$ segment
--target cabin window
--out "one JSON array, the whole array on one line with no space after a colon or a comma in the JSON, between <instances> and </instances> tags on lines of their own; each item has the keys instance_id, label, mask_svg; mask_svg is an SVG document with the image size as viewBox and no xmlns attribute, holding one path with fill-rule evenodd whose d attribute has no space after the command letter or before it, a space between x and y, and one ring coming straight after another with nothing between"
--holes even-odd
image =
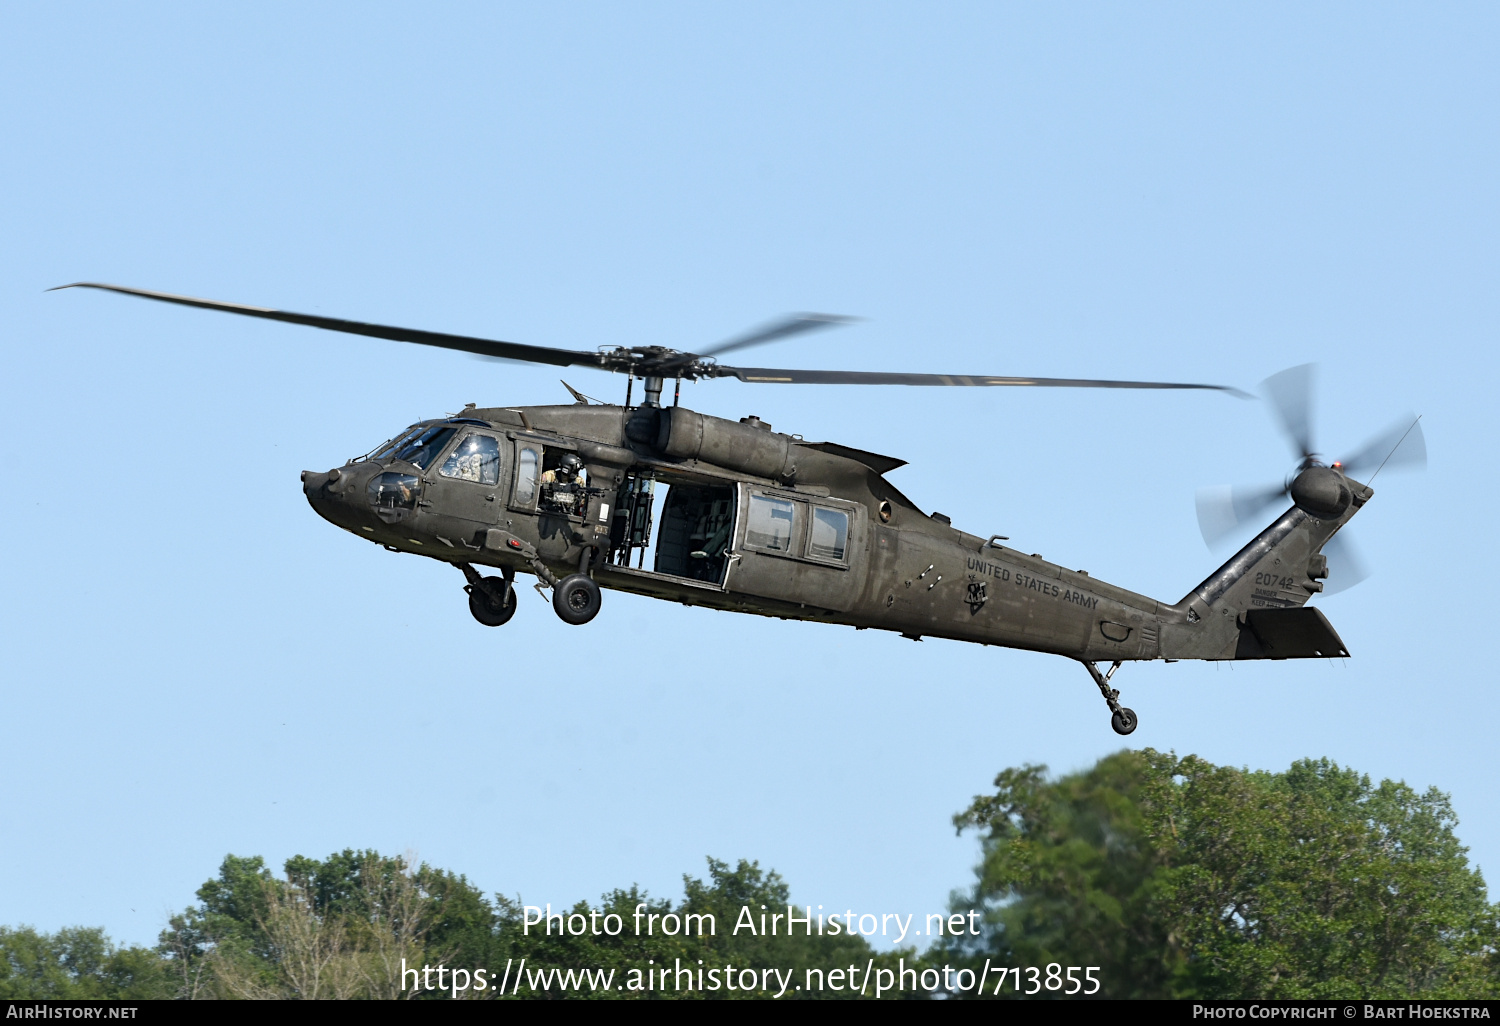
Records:
<instances>
[{"instance_id":1,"label":"cabin window","mask_svg":"<svg viewBox=\"0 0 1500 1026\"><path fill-rule=\"evenodd\" d=\"M790 552L795 507L792 502L761 495L751 495L749 503L749 512L745 540L748 546L774 552Z\"/></svg>"},{"instance_id":2,"label":"cabin window","mask_svg":"<svg viewBox=\"0 0 1500 1026\"><path fill-rule=\"evenodd\" d=\"M529 506L535 503L540 455L537 448L529 446L522 446L518 449L515 488L515 504L522 506Z\"/></svg>"},{"instance_id":3,"label":"cabin window","mask_svg":"<svg viewBox=\"0 0 1500 1026\"><path fill-rule=\"evenodd\" d=\"M846 511L814 507L810 533L808 554L811 558L844 562L846 553L849 525L849 515Z\"/></svg>"},{"instance_id":4,"label":"cabin window","mask_svg":"<svg viewBox=\"0 0 1500 1026\"><path fill-rule=\"evenodd\" d=\"M500 459L499 442L492 436L472 432L463 439L439 469L439 473L445 477L491 485L498 484Z\"/></svg>"}]
</instances>

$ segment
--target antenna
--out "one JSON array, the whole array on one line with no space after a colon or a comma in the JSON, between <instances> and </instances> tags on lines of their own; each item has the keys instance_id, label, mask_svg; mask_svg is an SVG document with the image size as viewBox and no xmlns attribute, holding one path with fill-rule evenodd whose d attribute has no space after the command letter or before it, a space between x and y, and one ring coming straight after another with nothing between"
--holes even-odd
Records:
<instances>
[{"instance_id":1,"label":"antenna","mask_svg":"<svg viewBox=\"0 0 1500 1026\"><path fill-rule=\"evenodd\" d=\"M1422 417L1418 415L1383 460L1370 479L1371 483L1398 449L1410 434L1412 430L1416 428Z\"/></svg>"},{"instance_id":2,"label":"antenna","mask_svg":"<svg viewBox=\"0 0 1500 1026\"><path fill-rule=\"evenodd\" d=\"M603 405L602 401L587 396L574 388L564 380L559 380L579 405L589 405L590 401Z\"/></svg>"}]
</instances>

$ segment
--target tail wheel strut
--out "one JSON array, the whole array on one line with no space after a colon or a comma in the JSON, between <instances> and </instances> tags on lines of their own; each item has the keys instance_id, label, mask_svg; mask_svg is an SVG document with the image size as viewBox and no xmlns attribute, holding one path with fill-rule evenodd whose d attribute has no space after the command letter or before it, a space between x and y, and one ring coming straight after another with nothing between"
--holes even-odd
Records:
<instances>
[{"instance_id":1,"label":"tail wheel strut","mask_svg":"<svg viewBox=\"0 0 1500 1026\"><path fill-rule=\"evenodd\" d=\"M1118 735L1130 735L1138 724L1138 719L1134 711L1118 704L1119 690L1109 688L1109 683L1114 674L1122 666L1122 661L1116 659L1107 672L1101 672L1093 661L1082 661L1095 682L1111 711L1111 727Z\"/></svg>"}]
</instances>

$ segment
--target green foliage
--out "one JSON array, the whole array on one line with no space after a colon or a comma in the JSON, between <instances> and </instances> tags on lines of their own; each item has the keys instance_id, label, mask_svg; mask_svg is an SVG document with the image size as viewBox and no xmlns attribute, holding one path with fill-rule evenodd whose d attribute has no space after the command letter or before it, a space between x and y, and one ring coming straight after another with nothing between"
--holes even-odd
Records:
<instances>
[{"instance_id":1,"label":"green foliage","mask_svg":"<svg viewBox=\"0 0 1500 1026\"><path fill-rule=\"evenodd\" d=\"M743 998L763 995L722 986L705 994L698 968L779 969L803 983L802 970L885 965L914 952L876 956L862 937L789 935L784 921L789 890L780 876L743 859L735 866L709 859L709 882L685 877L686 900L676 906L633 888L609 892L599 903L579 902L555 913L584 916L588 932L564 931L554 919L551 931L518 900L488 899L462 877L423 865L414 869L400 859L347 850L320 861L298 856L285 863L285 879L275 877L258 858L226 857L217 876L198 889L199 904L172 919L159 949L183 997L276 998L384 998L500 997L493 979L484 990L454 991L450 976L423 975L418 988L402 969L482 969L499 975L507 964L548 971L543 997ZM586 987L563 987L553 970L613 971L618 990L596 992ZM761 908L784 914L775 937L760 934ZM687 970L665 990L647 974L669 968ZM757 930L734 930L743 906L752 909ZM610 913L619 917L612 936L603 929ZM536 997L530 976L518 996ZM801 996L840 997L850 993L829 991ZM674 916L669 933L662 920Z\"/></svg>"},{"instance_id":2,"label":"green foliage","mask_svg":"<svg viewBox=\"0 0 1500 1026\"><path fill-rule=\"evenodd\" d=\"M1158 906L1171 914L1193 956L1194 984L1205 992L1293 998L1474 997L1494 993L1485 958L1497 940L1497 910L1487 902L1484 883L1452 831L1458 823L1447 796L1431 788L1423 794L1388 780L1373 787L1368 777L1323 760L1298 762L1281 774L1237 770L1149 751L1143 754L1153 770L1143 798L1160 862Z\"/></svg>"},{"instance_id":3,"label":"green foliage","mask_svg":"<svg viewBox=\"0 0 1500 1026\"><path fill-rule=\"evenodd\" d=\"M1007 966L1098 965L1103 996L1261 998L1479 997L1497 989L1492 958L1500 933L1496 910L1452 831L1457 823L1446 795L1387 781L1373 787L1368 778L1325 761L1300 761L1283 773L1250 772L1147 750L1112 755L1086 771L1048 782L1044 767L1026 766L999 774L994 795L980 797L954 820L959 829L979 828L984 855L970 902L986 909L987 932L978 942L949 941L941 953L972 967L985 957Z\"/></svg>"},{"instance_id":4,"label":"green foliage","mask_svg":"<svg viewBox=\"0 0 1500 1026\"><path fill-rule=\"evenodd\" d=\"M0 999L17 1000L40 999L86 1000L167 998L174 994L173 984L156 952L140 947L117 948L99 928L65 928L53 934L42 934L29 927L0 928Z\"/></svg>"},{"instance_id":5,"label":"green foliage","mask_svg":"<svg viewBox=\"0 0 1500 1026\"><path fill-rule=\"evenodd\" d=\"M940 948L957 963L980 969L986 956L1003 966L1100 966L1105 993L1113 997L1155 997L1173 994L1172 979L1181 971L1182 953L1170 926L1156 918L1153 900L1157 854L1148 837L1139 798L1150 767L1130 752L1104 758L1090 770L1050 782L1045 779L1045 767L1027 765L998 774L995 794L981 797L954 819L958 829L981 828L983 856L974 893L953 908L985 908L986 929L982 938L950 938Z\"/></svg>"},{"instance_id":6,"label":"green foliage","mask_svg":"<svg viewBox=\"0 0 1500 1026\"><path fill-rule=\"evenodd\" d=\"M413 870L403 859L347 849L322 861L296 856L285 863L285 879L276 878L258 858L225 857L217 878L208 881L196 892L201 903L172 918L158 949L174 968L183 997L294 998L368 998L420 996L400 988L402 965L481 958L488 952L493 914L487 900L463 878L423 865Z\"/></svg>"},{"instance_id":7,"label":"green foliage","mask_svg":"<svg viewBox=\"0 0 1500 1026\"><path fill-rule=\"evenodd\" d=\"M786 881L755 863L709 860L707 879L684 877L685 898L677 905L632 887L560 910L550 929L518 899L488 898L460 875L368 851L344 850L321 860L292 857L279 878L259 858L227 857L190 907L171 919L157 950L115 947L99 929L0 929L0 999L299 998L495 998L504 967L528 966L520 997L619 998L749 998L765 996L764 977L749 991L725 985L726 968L791 972L787 997L855 997L851 990L794 991L809 969L915 968L1097 966L1102 997L1317 998L1493 997L1500 993L1500 914L1454 833L1457 821L1446 794L1369 778L1325 760L1297 762L1282 774L1235 769L1149 750L1111 755L1087 770L1050 781L1040 765L1006 769L954 822L980 833L983 855L973 890L954 905L985 912L982 937L949 936L920 959L912 950L875 954L861 936L761 928L790 903ZM613 972L610 990L563 984L557 972ZM485 989L455 987L454 968L495 973ZM442 981L402 973L440 965L448 976ZM717 969L720 988L704 990Z\"/></svg>"},{"instance_id":8,"label":"green foliage","mask_svg":"<svg viewBox=\"0 0 1500 1026\"><path fill-rule=\"evenodd\" d=\"M631 984L630 970L698 968L723 970L727 967L791 970L795 986L804 982L804 969L845 969L854 964L862 974L872 957L877 967L895 965L899 956L911 963L914 951L876 954L861 936L808 934L801 924L789 936L785 919L790 890L778 873L762 871L757 863L741 859L736 866L709 858L709 881L684 876L685 900L679 905L654 899L635 888L611 891L599 904L580 902L561 912L590 918L597 910L599 922L612 913L620 917L618 936L594 935L592 921L587 934L560 936L556 921L550 936L538 925L523 931L523 905L501 901L499 934L506 939L505 958L527 958L530 964L582 969L615 968L617 981ZM630 990L608 996L684 999L738 999L770 996L760 991L699 988L695 974L692 989ZM761 910L784 914L774 936L761 931ZM796 992L788 989L787 996L822 998L850 997L849 991ZM744 908L749 908L756 930L735 929ZM675 915L674 934L663 932L661 916ZM691 936L678 924L694 923ZM636 912L641 915L640 935L636 935Z\"/></svg>"}]
</instances>

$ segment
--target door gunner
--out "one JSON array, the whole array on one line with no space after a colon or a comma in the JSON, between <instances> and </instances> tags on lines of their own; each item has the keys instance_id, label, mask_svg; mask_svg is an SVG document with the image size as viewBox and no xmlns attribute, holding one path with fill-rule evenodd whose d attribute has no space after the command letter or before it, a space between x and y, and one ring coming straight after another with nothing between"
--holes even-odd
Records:
<instances>
[{"instance_id":1,"label":"door gunner","mask_svg":"<svg viewBox=\"0 0 1500 1026\"><path fill-rule=\"evenodd\" d=\"M545 471L541 477L543 502L572 514L579 512L585 489L582 462L575 454L567 453L560 461L556 468Z\"/></svg>"}]
</instances>

